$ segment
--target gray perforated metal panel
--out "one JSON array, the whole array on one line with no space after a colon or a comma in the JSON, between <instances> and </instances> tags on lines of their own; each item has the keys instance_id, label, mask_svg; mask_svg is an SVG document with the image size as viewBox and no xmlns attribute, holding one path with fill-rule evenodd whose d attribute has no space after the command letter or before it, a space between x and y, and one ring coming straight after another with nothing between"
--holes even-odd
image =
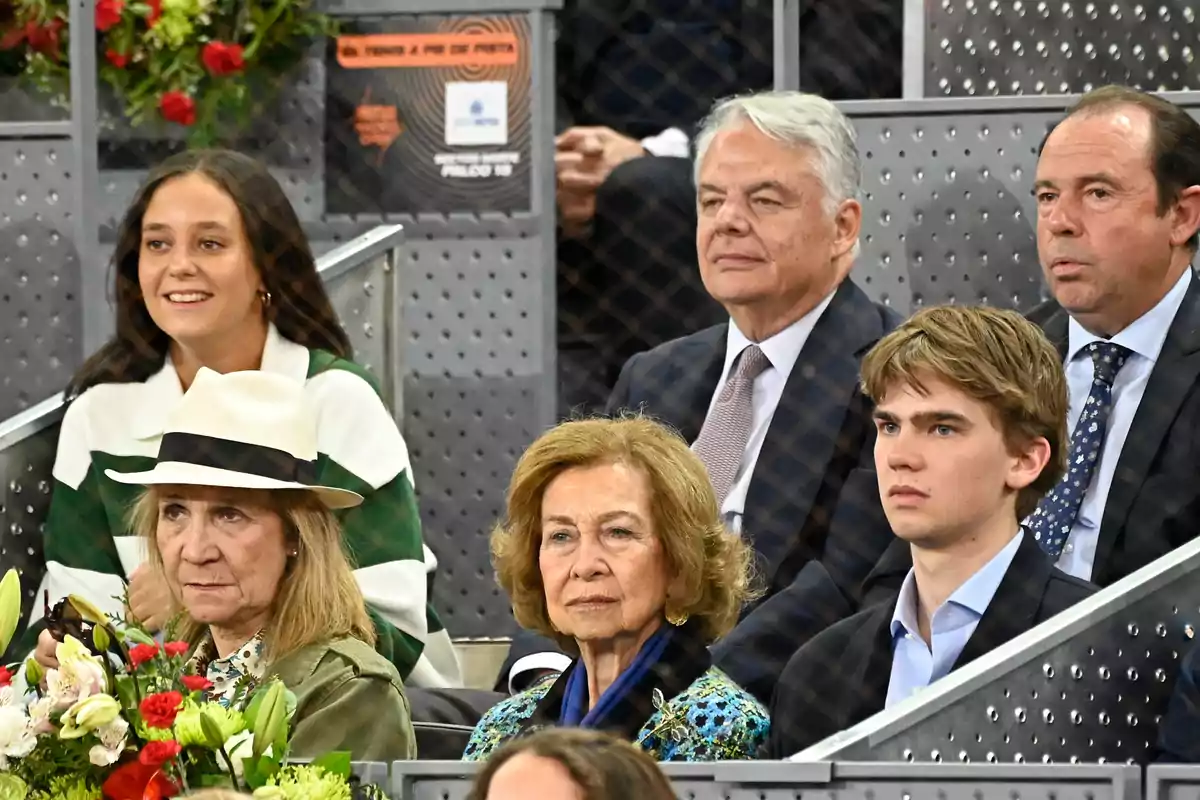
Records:
<instances>
[{"instance_id":1,"label":"gray perforated metal panel","mask_svg":"<svg viewBox=\"0 0 1200 800\"><path fill-rule=\"evenodd\" d=\"M540 372L546 344L538 323L546 310L540 307L543 265L539 263L538 243L529 239L490 240L477 238L420 240L411 240L403 253L403 318L407 334L406 361L413 376L440 375L448 377L525 376Z\"/></svg>"},{"instance_id":2,"label":"gray perforated metal panel","mask_svg":"<svg viewBox=\"0 0 1200 800\"><path fill-rule=\"evenodd\" d=\"M492 239L464 220L453 226L410 230L399 273L405 345L404 429L412 458L426 541L440 561L433 599L447 629L456 637L488 637L506 635L515 629L506 595L498 588L491 568L487 535L502 513L504 491L519 454L541 431L546 410L540 407L545 316L552 312L542 301L543 271L537 238L526 236L523 226L492 232Z\"/></svg>"},{"instance_id":3,"label":"gray perforated metal panel","mask_svg":"<svg viewBox=\"0 0 1200 800\"><path fill-rule=\"evenodd\" d=\"M1144 800L1197 800L1200 796L1200 766L1192 764L1153 765L1146 770Z\"/></svg>"},{"instance_id":4,"label":"gray perforated metal panel","mask_svg":"<svg viewBox=\"0 0 1200 800\"><path fill-rule=\"evenodd\" d=\"M339 319L350 338L356 362L370 370L377 377L389 403L394 400L396 373L389 305L392 301L392 253L388 252L325 283L325 287Z\"/></svg>"},{"instance_id":5,"label":"gray perforated metal panel","mask_svg":"<svg viewBox=\"0 0 1200 800\"><path fill-rule=\"evenodd\" d=\"M1005 113L998 102L995 113L888 115L856 115L853 119L864 166L862 251L853 275L871 296L905 314L924 305L952 302L1028 308L1040 300L1043 292L1035 238L1036 213L1032 193L1037 147L1056 115L1050 112Z\"/></svg>"},{"instance_id":6,"label":"gray perforated metal panel","mask_svg":"<svg viewBox=\"0 0 1200 800\"><path fill-rule=\"evenodd\" d=\"M1164 713L1182 653L1191 647L1200 616L1200 586L1195 577L1200 565L1200 540L1193 541L930 686L918 695L816 745L796 757L800 760L924 761L1024 763L1146 763L1151 756L1160 716Z\"/></svg>"},{"instance_id":7,"label":"gray perforated metal panel","mask_svg":"<svg viewBox=\"0 0 1200 800\"><path fill-rule=\"evenodd\" d=\"M0 419L6 418L61 389L82 357L79 290L80 264L74 240L74 221L71 207L73 156L69 141L58 139L0 139L0 340L5 366L0 381Z\"/></svg>"},{"instance_id":8,"label":"gray perforated metal panel","mask_svg":"<svg viewBox=\"0 0 1200 800\"><path fill-rule=\"evenodd\" d=\"M844 763L822 764L792 764L776 762L727 762L719 763L668 763L660 765L681 800L1137 800L1141 776L1136 768L1064 765L1023 767L980 765L879 764ZM393 797L397 800L465 800L469 795L472 777L482 765L462 762L394 762L392 770Z\"/></svg>"},{"instance_id":9,"label":"gray perforated metal panel","mask_svg":"<svg viewBox=\"0 0 1200 800\"><path fill-rule=\"evenodd\" d=\"M1186 0L1161 0L1157 2L1090 0L940 0L926 3L925 96L1020 94L1066 94L1114 82L1152 91L1194 89L1200 82L1196 59L1200 34L1200 4Z\"/></svg>"},{"instance_id":10,"label":"gray perforated metal panel","mask_svg":"<svg viewBox=\"0 0 1200 800\"><path fill-rule=\"evenodd\" d=\"M888 304L904 315L921 306L943 303L984 304L1026 310L1046 298L1036 247L1036 207L1032 189L1037 163L1037 150L1048 129L1061 117L1073 98L992 98L977 100L851 102L840 104L855 124L863 164L861 253L852 276L873 299ZM1195 93L1170 98L1197 113Z\"/></svg>"},{"instance_id":11,"label":"gray perforated metal panel","mask_svg":"<svg viewBox=\"0 0 1200 800\"><path fill-rule=\"evenodd\" d=\"M148 170L105 170L100 173L101 196L99 212L102 226L115 229L121 220L140 186L147 176ZM320 216L321 199L319 172L319 167L304 167L290 168L271 165L270 172L278 180L302 221L317 220Z\"/></svg>"},{"instance_id":12,"label":"gray perforated metal panel","mask_svg":"<svg viewBox=\"0 0 1200 800\"><path fill-rule=\"evenodd\" d=\"M48 511L52 482L51 474L56 448L58 426L56 413L53 423L30 435L20 438L13 444L0 450L0 475L4 488L4 501L0 509L0 571L16 568L22 572L22 619L26 619L33 604L39 600L35 597L44 569L42 549L42 527Z\"/></svg>"},{"instance_id":13,"label":"gray perforated metal panel","mask_svg":"<svg viewBox=\"0 0 1200 800\"><path fill-rule=\"evenodd\" d=\"M458 637L492 637L508 635L515 630L508 599L494 579L488 548L488 532L503 511L503 499L508 480L523 449L539 432L536 415L542 377L452 377L410 374L404 381L405 435L411 453L426 542L440 560L434 588L434 603L447 630Z\"/></svg>"}]
</instances>

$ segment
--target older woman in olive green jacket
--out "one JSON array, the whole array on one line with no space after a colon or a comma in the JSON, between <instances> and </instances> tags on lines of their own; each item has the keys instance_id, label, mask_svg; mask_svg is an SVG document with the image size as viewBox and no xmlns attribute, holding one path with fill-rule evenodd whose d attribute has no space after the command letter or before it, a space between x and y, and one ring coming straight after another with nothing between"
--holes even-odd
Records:
<instances>
[{"instance_id":1,"label":"older woman in olive green jacket","mask_svg":"<svg viewBox=\"0 0 1200 800\"><path fill-rule=\"evenodd\" d=\"M132 511L131 528L147 540L149 564L162 571L182 614L180 636L196 644L191 660L194 671L209 680L208 700L239 708L255 685L276 676L297 696L289 743L292 757L309 759L333 751L348 751L354 760L389 761L416 757L408 702L398 672L374 648L375 633L346 555L334 510L355 507L362 499L355 492L313 484L317 473L316 422L304 400L302 385L285 376L259 371L219 374L203 368L172 414L152 470L140 473L106 472L114 480L148 487Z\"/></svg>"}]
</instances>

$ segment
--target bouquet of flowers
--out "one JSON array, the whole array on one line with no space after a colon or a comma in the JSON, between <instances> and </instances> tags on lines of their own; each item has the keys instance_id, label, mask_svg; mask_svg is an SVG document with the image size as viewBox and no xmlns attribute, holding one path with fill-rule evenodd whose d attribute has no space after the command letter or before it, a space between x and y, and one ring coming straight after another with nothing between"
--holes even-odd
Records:
<instances>
[{"instance_id":1,"label":"bouquet of flowers","mask_svg":"<svg viewBox=\"0 0 1200 800\"><path fill-rule=\"evenodd\" d=\"M214 145L224 123L246 124L257 106L271 97L317 39L333 31L330 19L312 10L311 0L95 0L95 29L100 79L117 93L129 121L136 126L155 117L188 127L191 145ZM67 50L69 0L12 0L14 19L0 34L0 50L24 54L24 76L63 106L69 96L69 69Z\"/></svg>"},{"instance_id":2,"label":"bouquet of flowers","mask_svg":"<svg viewBox=\"0 0 1200 800\"><path fill-rule=\"evenodd\" d=\"M288 735L296 699L278 679L243 688L229 707L205 700L206 677L189 672L187 642L166 640L161 646L139 625L108 619L84 599L74 596L67 599L93 640L89 644L67 634L57 648L58 667L43 673L32 657L22 667L28 686L38 687L31 703L13 691L13 667L0 667L0 800L153 800L204 787L221 786L249 792L264 800L346 800L384 797L376 787L359 785L351 775L349 753L332 753L303 765L288 762ZM0 582L0 652L8 646L20 616L20 591L17 573L11 569Z\"/></svg>"}]
</instances>

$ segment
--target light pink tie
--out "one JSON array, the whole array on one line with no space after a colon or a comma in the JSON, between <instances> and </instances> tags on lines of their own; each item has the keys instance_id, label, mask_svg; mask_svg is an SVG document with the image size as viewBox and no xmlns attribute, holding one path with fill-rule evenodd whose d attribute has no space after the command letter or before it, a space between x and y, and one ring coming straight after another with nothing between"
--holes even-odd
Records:
<instances>
[{"instance_id":1,"label":"light pink tie","mask_svg":"<svg viewBox=\"0 0 1200 800\"><path fill-rule=\"evenodd\" d=\"M722 505L736 477L752 427L752 400L754 379L771 364L760 348L753 344L746 347L737 358L730 376L722 389L693 446L693 450L706 466L717 500L718 506Z\"/></svg>"}]
</instances>

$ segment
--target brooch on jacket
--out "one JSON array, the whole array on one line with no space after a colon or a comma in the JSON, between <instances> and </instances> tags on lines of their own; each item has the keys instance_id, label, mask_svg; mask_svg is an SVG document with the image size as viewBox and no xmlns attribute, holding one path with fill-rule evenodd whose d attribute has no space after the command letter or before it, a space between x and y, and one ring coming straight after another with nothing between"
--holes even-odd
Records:
<instances>
[{"instance_id":1,"label":"brooch on jacket","mask_svg":"<svg viewBox=\"0 0 1200 800\"><path fill-rule=\"evenodd\" d=\"M652 701L656 712L661 716L657 725L649 731L649 735L671 740L676 743L681 742L687 734L687 717L686 712L671 708L660 689L656 687L652 692Z\"/></svg>"}]
</instances>

